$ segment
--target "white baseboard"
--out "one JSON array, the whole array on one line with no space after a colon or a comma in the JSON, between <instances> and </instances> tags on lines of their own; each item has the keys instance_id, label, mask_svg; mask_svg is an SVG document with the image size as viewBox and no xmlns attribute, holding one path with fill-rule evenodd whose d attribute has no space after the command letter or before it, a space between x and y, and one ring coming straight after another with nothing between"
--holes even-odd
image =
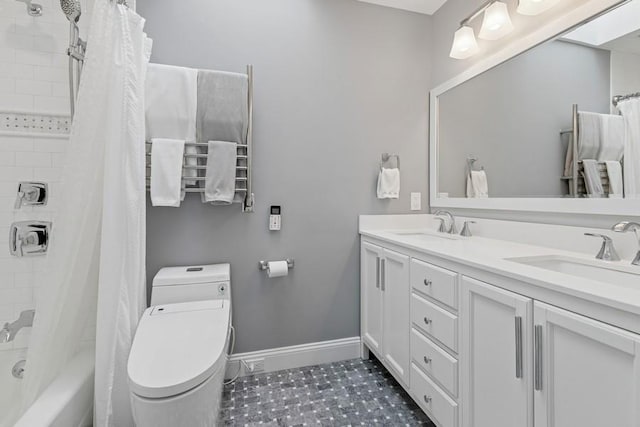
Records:
<instances>
[{"instance_id":1,"label":"white baseboard","mask_svg":"<svg viewBox=\"0 0 640 427\"><path fill-rule=\"evenodd\" d=\"M270 372L332 362L357 358L361 356L361 343L360 336L293 346L270 349L252 352L234 354L230 356L227 365L225 378L233 378L240 369L239 377L252 374L241 361L247 362L251 361L262 360L264 364L264 370L252 373Z\"/></svg>"}]
</instances>

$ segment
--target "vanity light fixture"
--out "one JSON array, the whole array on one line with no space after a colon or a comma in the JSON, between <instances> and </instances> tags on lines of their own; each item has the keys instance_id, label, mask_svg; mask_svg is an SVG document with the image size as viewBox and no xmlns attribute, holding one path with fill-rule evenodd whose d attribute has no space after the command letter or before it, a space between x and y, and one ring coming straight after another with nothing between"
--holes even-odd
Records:
<instances>
[{"instance_id":1,"label":"vanity light fixture","mask_svg":"<svg viewBox=\"0 0 640 427\"><path fill-rule=\"evenodd\" d=\"M482 24L478 37L487 40L496 40L510 33L514 28L510 18L506 3L495 1L488 6L484 13L484 16Z\"/></svg>"},{"instance_id":2,"label":"vanity light fixture","mask_svg":"<svg viewBox=\"0 0 640 427\"><path fill-rule=\"evenodd\" d=\"M518 13L523 15L534 16L542 13L556 5L561 0L519 0L517 11Z\"/></svg>"},{"instance_id":3,"label":"vanity light fixture","mask_svg":"<svg viewBox=\"0 0 640 427\"><path fill-rule=\"evenodd\" d=\"M463 25L455 32L453 44L450 53L450 57L457 59L465 59L475 54L478 50L478 46L473 29L469 26Z\"/></svg>"},{"instance_id":4,"label":"vanity light fixture","mask_svg":"<svg viewBox=\"0 0 640 427\"><path fill-rule=\"evenodd\" d=\"M482 14L484 14L482 25L478 37L488 40L496 40L510 33L514 28L512 24L506 3L495 0L489 0L484 3L469 16L461 22L460 27L455 33L452 48L450 52L450 57L456 59L464 59L470 57L478 51L478 47L473 28L469 24L473 20ZM539 0L542 1L559 1L557 0ZM521 0L524 1L535 1L533 0Z\"/></svg>"}]
</instances>

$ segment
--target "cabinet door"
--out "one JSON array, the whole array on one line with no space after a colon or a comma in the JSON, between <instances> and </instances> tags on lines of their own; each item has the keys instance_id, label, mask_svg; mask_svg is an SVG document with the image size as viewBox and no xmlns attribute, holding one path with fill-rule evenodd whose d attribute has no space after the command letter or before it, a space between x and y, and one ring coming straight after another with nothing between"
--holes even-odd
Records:
<instances>
[{"instance_id":1,"label":"cabinet door","mask_svg":"<svg viewBox=\"0 0 640 427\"><path fill-rule=\"evenodd\" d=\"M640 427L640 336L619 329L597 321L541 303L536 302L534 306L535 342L535 427L614 427Z\"/></svg>"},{"instance_id":2,"label":"cabinet door","mask_svg":"<svg viewBox=\"0 0 640 427\"><path fill-rule=\"evenodd\" d=\"M532 300L519 295L463 276L461 291L462 298L460 316L460 321L462 325L460 359L461 371L462 425L466 427L525 427L533 425L532 390Z\"/></svg>"},{"instance_id":3,"label":"cabinet door","mask_svg":"<svg viewBox=\"0 0 640 427\"><path fill-rule=\"evenodd\" d=\"M362 242L361 249L361 332L362 338L370 349L382 354L382 315L381 268L383 252L382 248L366 242Z\"/></svg>"},{"instance_id":4,"label":"cabinet door","mask_svg":"<svg viewBox=\"0 0 640 427\"><path fill-rule=\"evenodd\" d=\"M383 338L384 342L383 349L384 357L388 364L401 378L405 385L409 385L410 353L410 315L409 310L410 302L409 257L405 255L385 249L382 267L382 282L384 315L383 316Z\"/></svg>"}]
</instances>

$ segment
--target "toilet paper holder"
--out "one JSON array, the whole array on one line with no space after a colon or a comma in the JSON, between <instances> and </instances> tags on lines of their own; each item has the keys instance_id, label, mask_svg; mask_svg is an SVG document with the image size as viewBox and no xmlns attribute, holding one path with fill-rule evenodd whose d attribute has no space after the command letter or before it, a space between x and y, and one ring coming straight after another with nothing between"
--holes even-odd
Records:
<instances>
[{"instance_id":1,"label":"toilet paper holder","mask_svg":"<svg viewBox=\"0 0 640 427\"><path fill-rule=\"evenodd\" d=\"M262 270L267 270L269 261L265 261L261 260L260 262L259 260L259 269ZM289 269L292 269L294 266L294 260L292 259L286 259L287 265Z\"/></svg>"}]
</instances>

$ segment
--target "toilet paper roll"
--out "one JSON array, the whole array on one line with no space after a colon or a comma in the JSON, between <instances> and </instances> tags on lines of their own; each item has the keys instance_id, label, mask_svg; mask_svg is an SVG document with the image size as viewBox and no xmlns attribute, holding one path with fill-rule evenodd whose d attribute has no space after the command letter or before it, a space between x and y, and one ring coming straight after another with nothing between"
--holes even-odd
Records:
<instances>
[{"instance_id":1,"label":"toilet paper roll","mask_svg":"<svg viewBox=\"0 0 640 427\"><path fill-rule=\"evenodd\" d=\"M288 274L288 266L287 261L276 261L268 262L267 272L268 278L287 276Z\"/></svg>"}]
</instances>

